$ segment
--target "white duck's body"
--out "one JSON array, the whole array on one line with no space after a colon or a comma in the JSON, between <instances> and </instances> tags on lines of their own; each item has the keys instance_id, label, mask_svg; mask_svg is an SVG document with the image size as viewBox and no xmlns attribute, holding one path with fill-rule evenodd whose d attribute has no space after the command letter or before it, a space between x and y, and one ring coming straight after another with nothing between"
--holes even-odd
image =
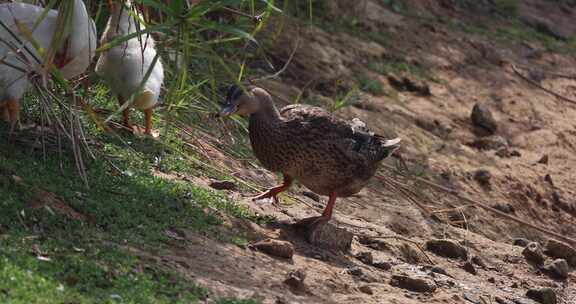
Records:
<instances>
[{"instance_id":1,"label":"white duck's body","mask_svg":"<svg viewBox=\"0 0 576 304\"><path fill-rule=\"evenodd\" d=\"M164 76L163 66L160 60L153 61L157 55L154 39L148 33L142 33L107 50L101 54L96 66L96 72L108 82L112 91L118 98L121 105L134 94L132 107L144 111L146 115L146 133L151 134L151 110L158 102ZM117 3L113 4L110 18L101 39L101 44L103 45L117 38L132 34L145 29L144 25L139 21L143 19L137 12L131 11L131 2L126 0L126 6ZM132 128L128 120L127 108L124 114L124 123L126 127ZM142 83L149 69L151 69L149 77Z\"/></svg>"},{"instance_id":2,"label":"white duck's body","mask_svg":"<svg viewBox=\"0 0 576 304\"><path fill-rule=\"evenodd\" d=\"M0 43L0 58L5 60L0 65L0 108L3 112L5 119L10 120L14 126L18 116L20 99L29 87L30 83L26 74L33 71L39 71L42 64L42 58L29 40L26 35L22 33L22 29L32 31L32 37L39 47L49 51L59 18L58 10L50 10L43 18L44 8L34 5L22 3L2 3L0 7L0 20L10 31L0 26L0 41L6 41L10 43L10 47L4 43ZM61 49L56 52L54 63L65 78L70 79L82 74L88 67L95 53L97 39L95 24L90 17L82 0L74 0L72 23L68 33L63 34L64 43ZM40 18L41 20L35 28L34 25ZM16 54L16 50L20 50L20 54Z\"/></svg>"}]
</instances>

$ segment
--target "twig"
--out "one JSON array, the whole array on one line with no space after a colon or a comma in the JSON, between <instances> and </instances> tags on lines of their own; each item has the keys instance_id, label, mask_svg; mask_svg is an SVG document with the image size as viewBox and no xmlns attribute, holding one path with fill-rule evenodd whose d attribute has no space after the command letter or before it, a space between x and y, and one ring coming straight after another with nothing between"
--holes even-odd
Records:
<instances>
[{"instance_id":1,"label":"twig","mask_svg":"<svg viewBox=\"0 0 576 304\"><path fill-rule=\"evenodd\" d=\"M514 73L522 79L527 82L536 87L557 98L565 101L571 103L576 104L576 100L566 97L546 88L534 81L525 76L517 69L515 65L512 64L511 67Z\"/></svg>"},{"instance_id":2,"label":"twig","mask_svg":"<svg viewBox=\"0 0 576 304\"><path fill-rule=\"evenodd\" d=\"M445 187L429 181L423 178L412 176L407 176L405 177L410 178L422 183L438 191L444 192L452 195L462 200L475 206L483 209L493 213L499 216L515 222L522 225L532 228L541 232L547 235L557 238L573 245L576 245L576 239L570 238L542 227L529 223L521 219L503 212L494 208L490 207L485 204L469 198L461 194L456 190ZM390 170L394 170L394 167L386 164L382 165Z\"/></svg>"}]
</instances>

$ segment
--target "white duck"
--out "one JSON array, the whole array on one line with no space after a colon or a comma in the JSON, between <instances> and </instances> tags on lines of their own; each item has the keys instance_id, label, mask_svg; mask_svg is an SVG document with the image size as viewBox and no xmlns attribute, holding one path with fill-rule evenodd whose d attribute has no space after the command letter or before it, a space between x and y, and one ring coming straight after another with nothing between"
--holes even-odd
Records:
<instances>
[{"instance_id":1,"label":"white duck","mask_svg":"<svg viewBox=\"0 0 576 304\"><path fill-rule=\"evenodd\" d=\"M157 55L154 39L148 33L143 33L106 50L101 54L96 66L96 72L108 81L112 91L116 96L121 106L134 94L131 106L143 111L145 115L145 134L152 135L152 115L153 107L157 105L164 77L164 70L160 60L153 61ZM115 2L109 0L108 3L111 8L111 14L101 40L102 46L116 38L132 34L146 29L141 22L143 18L138 12L132 9L132 4L130 0ZM134 130L129 121L129 107L123 111L123 121L126 128ZM145 76L151 67L151 72L147 80L143 83Z\"/></svg>"},{"instance_id":2,"label":"white duck","mask_svg":"<svg viewBox=\"0 0 576 304\"><path fill-rule=\"evenodd\" d=\"M70 18L71 26L66 27L66 32L62 35L63 42L60 49L53 51L50 48L58 22L62 22L66 17L55 10L49 10L44 17L44 7L22 3L0 3L0 54L0 76L0 111L5 120L11 123L11 132L18 121L21 98L30 85L27 74L34 71L39 71L43 64L42 57L33 45L25 32L32 31L32 36L38 47L54 54L53 63L60 71L63 77L70 79L82 74L88 67L95 53L97 39L94 21L89 16L85 5L82 0L75 0L67 5L73 4L72 14ZM39 19L38 25L34 26Z\"/></svg>"}]
</instances>

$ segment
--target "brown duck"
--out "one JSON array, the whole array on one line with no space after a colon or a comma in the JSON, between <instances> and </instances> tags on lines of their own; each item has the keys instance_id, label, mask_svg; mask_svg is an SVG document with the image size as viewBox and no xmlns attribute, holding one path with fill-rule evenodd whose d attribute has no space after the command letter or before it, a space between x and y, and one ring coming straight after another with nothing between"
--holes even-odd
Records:
<instances>
[{"instance_id":1,"label":"brown duck","mask_svg":"<svg viewBox=\"0 0 576 304\"><path fill-rule=\"evenodd\" d=\"M329 201L321 216L307 219L307 222L321 220L330 220L336 198L350 196L358 193L375 173L381 161L392 154L399 146L400 138L388 139L370 132L362 121L356 118L349 122L338 118L321 108L299 104L289 105L278 111L269 93L262 88L248 87L244 90L237 86L233 86L228 90L226 103L220 113L221 117L236 114L249 116L249 136L254 154L267 170L283 173L283 184L265 191L253 199L271 198L277 203L277 194L289 188L292 182L296 180L317 194L329 196Z\"/></svg>"}]
</instances>

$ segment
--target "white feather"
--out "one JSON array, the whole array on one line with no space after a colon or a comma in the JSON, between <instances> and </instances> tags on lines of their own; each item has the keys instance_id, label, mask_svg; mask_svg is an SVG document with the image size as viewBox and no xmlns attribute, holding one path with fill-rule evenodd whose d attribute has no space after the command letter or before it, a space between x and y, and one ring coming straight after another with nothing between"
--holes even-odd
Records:
<instances>
[{"instance_id":1,"label":"white feather","mask_svg":"<svg viewBox=\"0 0 576 304\"><path fill-rule=\"evenodd\" d=\"M157 104L164 78L162 62L158 59L153 67L152 64L157 54L154 39L148 34L144 33L119 44L107 50L101 54L96 66L96 73L107 80L113 92L127 100L132 94L136 94L132 106L142 110L151 108ZM113 40L145 29L144 25L138 22L143 19L138 13L130 13L130 2L126 1L127 7L116 5L113 10L101 40L103 44ZM142 91L137 91L150 67L152 68L150 76L142 86Z\"/></svg>"}]
</instances>

